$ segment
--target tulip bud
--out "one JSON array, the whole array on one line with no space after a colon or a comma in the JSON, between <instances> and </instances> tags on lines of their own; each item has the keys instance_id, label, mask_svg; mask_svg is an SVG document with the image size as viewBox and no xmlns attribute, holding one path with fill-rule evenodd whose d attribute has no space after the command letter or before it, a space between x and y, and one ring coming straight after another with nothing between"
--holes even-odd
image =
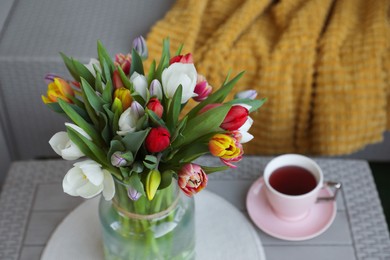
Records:
<instances>
[{"instance_id":1,"label":"tulip bud","mask_svg":"<svg viewBox=\"0 0 390 260\"><path fill-rule=\"evenodd\" d=\"M235 97L237 99L249 99L254 100L257 96L257 91L255 90L244 90L246 91L242 91L236 94Z\"/></svg>"},{"instance_id":2,"label":"tulip bud","mask_svg":"<svg viewBox=\"0 0 390 260\"><path fill-rule=\"evenodd\" d=\"M114 99L119 99L122 105L122 109L125 110L129 107L130 107L132 100L131 93L130 95L130 90L127 89L123 87L120 88L115 90L114 95Z\"/></svg>"},{"instance_id":3,"label":"tulip bud","mask_svg":"<svg viewBox=\"0 0 390 260\"><path fill-rule=\"evenodd\" d=\"M239 129L246 121L248 117L249 113L248 109L240 105L233 105L227 114L223 122L220 127L223 129L231 131Z\"/></svg>"},{"instance_id":4,"label":"tulip bud","mask_svg":"<svg viewBox=\"0 0 390 260\"><path fill-rule=\"evenodd\" d=\"M149 172L146 178L146 185L145 189L147 197L151 201L154 197L161 182L161 176L160 172L156 169L154 169Z\"/></svg>"},{"instance_id":5,"label":"tulip bud","mask_svg":"<svg viewBox=\"0 0 390 260\"><path fill-rule=\"evenodd\" d=\"M212 91L212 88L208 83L203 75L198 74L197 83L193 92L197 94L197 96L192 98L194 99L194 100L198 102L200 102L206 99Z\"/></svg>"},{"instance_id":6,"label":"tulip bud","mask_svg":"<svg viewBox=\"0 0 390 260\"><path fill-rule=\"evenodd\" d=\"M133 156L131 152L125 152L117 151L113 153L111 157L111 164L116 167L120 167L129 166L134 160Z\"/></svg>"},{"instance_id":7,"label":"tulip bud","mask_svg":"<svg viewBox=\"0 0 390 260\"><path fill-rule=\"evenodd\" d=\"M136 201L143 195L131 186L129 186L127 190L128 192L128 196L131 200Z\"/></svg>"},{"instance_id":8,"label":"tulip bud","mask_svg":"<svg viewBox=\"0 0 390 260\"><path fill-rule=\"evenodd\" d=\"M124 88L124 85L122 81L118 70L115 70L113 73L113 84L115 88L115 89Z\"/></svg>"},{"instance_id":9,"label":"tulip bud","mask_svg":"<svg viewBox=\"0 0 390 260\"><path fill-rule=\"evenodd\" d=\"M156 79L154 79L151 83L149 88L150 94L152 97L156 97L160 100L162 99L162 95L163 95L162 91L162 87L160 81Z\"/></svg>"},{"instance_id":10,"label":"tulip bud","mask_svg":"<svg viewBox=\"0 0 390 260\"><path fill-rule=\"evenodd\" d=\"M178 184L181 189L186 195L190 197L195 194L197 193L206 187L208 179L207 175L200 166L196 164L189 163L185 165L184 165L178 174Z\"/></svg>"},{"instance_id":11,"label":"tulip bud","mask_svg":"<svg viewBox=\"0 0 390 260\"><path fill-rule=\"evenodd\" d=\"M125 74L128 75L129 75L131 66L131 62L132 62L131 56L129 53L125 55L121 53L115 55L115 60L114 65L116 66L120 66Z\"/></svg>"},{"instance_id":12,"label":"tulip bud","mask_svg":"<svg viewBox=\"0 0 390 260\"><path fill-rule=\"evenodd\" d=\"M151 98L148 103L147 106L148 109L152 111L160 118L162 117L164 109L160 102L157 98Z\"/></svg>"},{"instance_id":13,"label":"tulip bud","mask_svg":"<svg viewBox=\"0 0 390 260\"><path fill-rule=\"evenodd\" d=\"M158 127L156 128L152 128L149 133L145 140L146 149L151 153L160 152L166 149L170 144L170 134L168 130L166 128L162 127Z\"/></svg>"},{"instance_id":14,"label":"tulip bud","mask_svg":"<svg viewBox=\"0 0 390 260\"><path fill-rule=\"evenodd\" d=\"M111 164L116 167L122 167L127 165L127 161L122 157L123 152L117 151L118 152L114 152L111 157Z\"/></svg>"},{"instance_id":15,"label":"tulip bud","mask_svg":"<svg viewBox=\"0 0 390 260\"><path fill-rule=\"evenodd\" d=\"M133 42L133 49L135 49L138 54L139 54L142 59L147 59L148 55L148 49L145 40L142 36L138 36L140 37L135 38Z\"/></svg>"},{"instance_id":16,"label":"tulip bud","mask_svg":"<svg viewBox=\"0 0 390 260\"><path fill-rule=\"evenodd\" d=\"M189 53L185 55L181 55L175 56L170 59L170 65L174 63L193 63L193 60L192 55L193 54Z\"/></svg>"}]
</instances>

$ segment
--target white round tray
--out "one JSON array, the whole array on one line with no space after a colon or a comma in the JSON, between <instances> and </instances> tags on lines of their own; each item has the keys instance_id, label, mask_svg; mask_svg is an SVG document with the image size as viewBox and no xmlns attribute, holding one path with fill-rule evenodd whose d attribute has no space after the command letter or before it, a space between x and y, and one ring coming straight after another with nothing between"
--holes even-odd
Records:
<instances>
[{"instance_id":1,"label":"white round tray","mask_svg":"<svg viewBox=\"0 0 390 260\"><path fill-rule=\"evenodd\" d=\"M228 202L214 193L204 190L195 196L196 246L196 259L207 259L213 260L224 259L252 259L265 260L264 251L260 240L253 227L245 217L233 206ZM74 210L61 222L52 235L43 252L41 260L81 259L86 260L95 260L104 259L98 214L98 207L99 197L88 200L83 203Z\"/></svg>"}]
</instances>

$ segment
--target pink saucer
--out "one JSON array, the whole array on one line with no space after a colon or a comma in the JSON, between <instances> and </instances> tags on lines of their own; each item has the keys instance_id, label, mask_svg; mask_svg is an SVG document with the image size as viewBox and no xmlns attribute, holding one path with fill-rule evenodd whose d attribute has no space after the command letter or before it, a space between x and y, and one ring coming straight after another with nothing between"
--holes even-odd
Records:
<instances>
[{"instance_id":1,"label":"pink saucer","mask_svg":"<svg viewBox=\"0 0 390 260\"><path fill-rule=\"evenodd\" d=\"M324 202L316 203L310 211L307 217L298 221L288 221L278 218L274 213L266 198L261 177L255 182L254 182L248 192L246 202L248 213L253 222L264 232L274 237L285 240L298 241L314 238L324 232L332 223L336 215L337 207L335 201L331 202ZM330 189L322 189L320 192L320 196L327 196L331 195Z\"/></svg>"}]
</instances>

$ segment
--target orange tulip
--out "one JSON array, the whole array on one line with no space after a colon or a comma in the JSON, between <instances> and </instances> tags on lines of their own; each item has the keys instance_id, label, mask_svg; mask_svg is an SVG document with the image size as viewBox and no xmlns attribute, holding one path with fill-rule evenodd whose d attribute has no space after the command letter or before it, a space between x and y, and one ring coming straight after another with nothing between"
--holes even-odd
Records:
<instances>
[{"instance_id":1,"label":"orange tulip","mask_svg":"<svg viewBox=\"0 0 390 260\"><path fill-rule=\"evenodd\" d=\"M69 96L74 96L75 94L73 90L69 84L64 79L57 77L56 76L50 84L49 82L47 93L47 97L42 95L42 99L45 104L50 103L57 102L57 99L60 98L65 101L69 103L72 103L71 99L69 99Z\"/></svg>"}]
</instances>

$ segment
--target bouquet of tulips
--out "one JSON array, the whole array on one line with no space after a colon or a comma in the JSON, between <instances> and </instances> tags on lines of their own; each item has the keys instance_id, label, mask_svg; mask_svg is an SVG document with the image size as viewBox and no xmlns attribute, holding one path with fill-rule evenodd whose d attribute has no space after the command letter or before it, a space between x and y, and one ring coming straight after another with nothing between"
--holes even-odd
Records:
<instances>
[{"instance_id":1,"label":"bouquet of tulips","mask_svg":"<svg viewBox=\"0 0 390 260\"><path fill-rule=\"evenodd\" d=\"M145 40L140 36L133 43L131 54L117 54L113 60L99 41L98 44L98 59L91 59L89 64L84 64L61 53L64 63L74 79L70 81L50 73L46 78L48 82L47 96L42 96L43 102L54 111L66 116L73 123L65 123L66 132L56 133L49 142L54 151L64 159L73 160L86 156L89 160L79 161L66 174L63 181L63 190L70 195L90 198L102 193L106 200L111 200L115 192L114 178L130 186L129 196L135 200L142 196L146 196L148 200L153 200L156 191L168 187L175 177L180 188L186 195L191 196L204 188L207 184L207 174L235 167L234 163L240 161L243 155L242 143L249 141L254 137L247 132L254 121L248 115L263 104L265 100L256 100L256 91L248 90L237 94L233 100L224 101L243 73L229 80L229 75L218 90L212 92L212 88L203 75L197 73L191 54L181 55L182 45L173 57L170 53L168 40L164 39L161 59L158 64L154 60L146 73L142 61L147 58L148 52ZM191 162L206 153L220 158L221 165L212 167L198 165ZM198 103L187 114L180 113L191 98Z\"/></svg>"}]
</instances>

